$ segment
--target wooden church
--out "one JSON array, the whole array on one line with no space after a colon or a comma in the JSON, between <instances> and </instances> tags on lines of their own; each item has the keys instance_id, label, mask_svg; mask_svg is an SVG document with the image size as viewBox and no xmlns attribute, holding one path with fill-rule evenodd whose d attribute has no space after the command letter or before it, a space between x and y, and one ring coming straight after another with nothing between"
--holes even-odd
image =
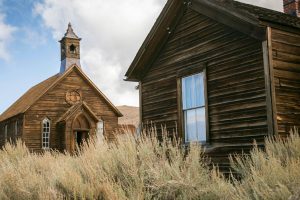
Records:
<instances>
[{"instance_id":1,"label":"wooden church","mask_svg":"<svg viewBox=\"0 0 300 200\"><path fill-rule=\"evenodd\" d=\"M249 151L255 139L259 145L263 145L266 136L277 134L285 137L293 126L300 126L300 22L298 1L292 1L284 0L285 10L287 14L231 0L169 0L137 54L126 74L127 80L139 82L140 94L140 119L144 126L155 124L158 130L165 126L170 133L175 132L185 145L191 142L199 142L203 144L206 153L211 156L214 162L220 163L225 167L228 163L228 154Z\"/></svg>"},{"instance_id":2,"label":"wooden church","mask_svg":"<svg viewBox=\"0 0 300 200\"><path fill-rule=\"evenodd\" d=\"M123 116L120 112L111 102L96 86L81 69L80 58L80 39L74 32L69 23L67 31L61 41L61 62L60 73L57 74L38 84L30 89L0 116L0 145L3 146L7 140L13 142L18 139L22 139L30 150L36 152L40 152L44 150L53 149L72 152L76 151L76 146L81 144L85 140L93 136L112 138L112 134L118 127L118 117Z\"/></svg>"}]
</instances>

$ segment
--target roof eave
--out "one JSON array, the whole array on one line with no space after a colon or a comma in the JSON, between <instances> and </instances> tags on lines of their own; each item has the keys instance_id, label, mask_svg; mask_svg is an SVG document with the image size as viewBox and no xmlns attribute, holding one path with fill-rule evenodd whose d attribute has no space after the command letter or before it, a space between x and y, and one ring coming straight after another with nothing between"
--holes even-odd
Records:
<instances>
[{"instance_id":1,"label":"roof eave","mask_svg":"<svg viewBox=\"0 0 300 200\"><path fill-rule=\"evenodd\" d=\"M133 77L130 75L128 75L128 78L127 76L124 80L123 78L124 81L133 82L138 82L141 80L139 78Z\"/></svg>"},{"instance_id":2,"label":"roof eave","mask_svg":"<svg viewBox=\"0 0 300 200\"><path fill-rule=\"evenodd\" d=\"M20 112L20 113L10 116L6 118L1 119L1 115L0 118L0 123L4 122L5 121L9 120L20 115L23 115L24 113L25 112Z\"/></svg>"},{"instance_id":3,"label":"roof eave","mask_svg":"<svg viewBox=\"0 0 300 200\"><path fill-rule=\"evenodd\" d=\"M98 122L99 120L99 118L97 116L89 107L84 101L82 104L82 105L90 114L94 119L94 120Z\"/></svg>"},{"instance_id":4,"label":"roof eave","mask_svg":"<svg viewBox=\"0 0 300 200\"><path fill-rule=\"evenodd\" d=\"M263 25L278 29L284 30L290 32L298 34L300 34L300 28L296 27L288 26L284 24L280 23L276 23L276 22L264 19L261 19L261 24L263 24Z\"/></svg>"},{"instance_id":5,"label":"roof eave","mask_svg":"<svg viewBox=\"0 0 300 200\"><path fill-rule=\"evenodd\" d=\"M135 73L136 69L141 64L139 64L144 55L149 52L149 49L152 49L152 40L157 39L155 36L157 32L160 32L165 31L161 34L165 36L163 38L170 34L167 33L173 30L172 29L171 27L175 25L173 23L172 25L172 20L177 17L178 17L178 15L177 11L185 5L187 5L187 2L182 0L168 0L159 16L147 36L142 45L138 51L133 61L129 67L125 75L127 77L125 81L131 81L136 82L140 81L141 77ZM171 12L174 12L174 15L169 16Z\"/></svg>"},{"instance_id":6,"label":"roof eave","mask_svg":"<svg viewBox=\"0 0 300 200\"><path fill-rule=\"evenodd\" d=\"M74 66L87 81L98 93L99 94L103 97L107 104L108 103L110 105L113 110L117 115L119 117L123 117L123 115L117 108L100 90L89 78L79 67L75 65L76 66Z\"/></svg>"},{"instance_id":7,"label":"roof eave","mask_svg":"<svg viewBox=\"0 0 300 200\"><path fill-rule=\"evenodd\" d=\"M106 102L111 106L113 110L116 114L118 117L122 117L123 115L112 103L98 88L85 74L77 65L74 65L69 68L69 69L59 76L59 78L47 88L47 90L40 94L40 96L29 106L24 111L24 113L31 108L33 104L37 101L52 88L54 87L63 79L75 69L79 72L82 77L86 79L89 84L97 91L99 95L103 97Z\"/></svg>"},{"instance_id":8,"label":"roof eave","mask_svg":"<svg viewBox=\"0 0 300 200\"><path fill-rule=\"evenodd\" d=\"M165 28L172 25L172 20L174 21L180 14L172 14L176 9L179 10L178 6L191 8L197 12L207 16L217 21L242 32L254 38L262 41L266 39L266 27L260 24L259 20L250 15L244 16L238 13L239 12L232 13L224 8L215 5L207 0L192 0L187 3L187 2L180 0L169 0L166 4L163 10L160 14L156 22L149 33L139 50L130 66L125 75L127 78L124 80L128 81L139 82L142 78L142 71L144 74L144 69L152 64L144 61L146 55L154 48L159 50L158 46L162 44L160 43L153 47L153 41L158 39L154 36L163 35L163 38L169 37ZM232 23L233 20L236 23ZM170 30L172 31L172 27Z\"/></svg>"},{"instance_id":9,"label":"roof eave","mask_svg":"<svg viewBox=\"0 0 300 200\"><path fill-rule=\"evenodd\" d=\"M192 0L190 5L189 6L189 7L197 12L206 16L225 25L241 32L255 39L263 41L266 40L266 26L262 25L260 22L260 20L255 17L252 16L245 13L241 13L237 10L228 9L215 4L208 0Z\"/></svg>"}]
</instances>

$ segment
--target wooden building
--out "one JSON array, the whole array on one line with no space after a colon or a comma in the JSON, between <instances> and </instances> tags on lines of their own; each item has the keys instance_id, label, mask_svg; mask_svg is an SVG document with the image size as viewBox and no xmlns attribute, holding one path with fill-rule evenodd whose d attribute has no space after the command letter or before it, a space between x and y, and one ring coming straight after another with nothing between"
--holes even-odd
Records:
<instances>
[{"instance_id":1,"label":"wooden building","mask_svg":"<svg viewBox=\"0 0 300 200\"><path fill-rule=\"evenodd\" d=\"M76 145L80 145L84 140L96 135L104 135L111 139L113 131L118 128L118 117L123 116L120 112L86 75L82 70L80 64L80 40L73 31L70 23L65 35L60 42L61 44L61 69L59 73L40 83L30 89L0 116L0 141L1 147L7 141L14 141L17 139L22 139L31 151L39 152L49 149L54 149L62 151L66 150L73 153L76 149Z\"/></svg>"},{"instance_id":2,"label":"wooden building","mask_svg":"<svg viewBox=\"0 0 300 200\"><path fill-rule=\"evenodd\" d=\"M231 153L247 151L251 148L254 140L261 146L266 136L275 134L286 135L293 126L300 126L300 21L297 17L271 10L230 0L168 0L162 12L138 52L126 74L127 81L139 82L140 92L140 104L141 122L145 125L154 123L159 131L162 124L170 133L177 132L178 136L186 143L195 141L203 143L206 153L211 156L213 161L225 167L228 163L227 156Z\"/></svg>"}]
</instances>

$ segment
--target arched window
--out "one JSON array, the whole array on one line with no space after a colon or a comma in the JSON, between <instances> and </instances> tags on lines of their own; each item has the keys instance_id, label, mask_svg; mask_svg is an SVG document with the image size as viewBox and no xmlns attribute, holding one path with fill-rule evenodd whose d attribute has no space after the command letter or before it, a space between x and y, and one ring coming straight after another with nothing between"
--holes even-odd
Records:
<instances>
[{"instance_id":1,"label":"arched window","mask_svg":"<svg viewBox=\"0 0 300 200\"><path fill-rule=\"evenodd\" d=\"M50 147L50 120L47 118L45 118L42 123L42 148L45 149L49 149Z\"/></svg>"},{"instance_id":2,"label":"arched window","mask_svg":"<svg viewBox=\"0 0 300 200\"><path fill-rule=\"evenodd\" d=\"M76 46L73 44L72 44L69 49L70 49L70 52L74 54L76 53Z\"/></svg>"}]
</instances>

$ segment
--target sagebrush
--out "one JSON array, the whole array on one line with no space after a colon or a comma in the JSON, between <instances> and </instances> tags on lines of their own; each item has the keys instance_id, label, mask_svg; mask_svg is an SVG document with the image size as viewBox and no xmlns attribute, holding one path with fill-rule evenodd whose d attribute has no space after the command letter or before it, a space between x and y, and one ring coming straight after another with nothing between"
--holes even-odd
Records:
<instances>
[{"instance_id":1,"label":"sagebrush","mask_svg":"<svg viewBox=\"0 0 300 200\"><path fill-rule=\"evenodd\" d=\"M207 159L202 152L201 147L196 144L190 146L188 150L181 147L178 142L165 138L162 142L156 139L155 134L135 138L129 134L118 137L115 142L98 141L87 141L76 156L67 153L63 154L55 151L38 154L30 153L24 144L19 140L16 145L7 144L2 152L0 150L0 199L277 199L297 199L300 195L300 137L295 129L287 140L276 138L267 138L265 151L261 150L254 145L254 149L249 156L233 155L231 158L234 169L241 174L242 179L226 178L216 169L210 170L206 163Z\"/></svg>"}]
</instances>

